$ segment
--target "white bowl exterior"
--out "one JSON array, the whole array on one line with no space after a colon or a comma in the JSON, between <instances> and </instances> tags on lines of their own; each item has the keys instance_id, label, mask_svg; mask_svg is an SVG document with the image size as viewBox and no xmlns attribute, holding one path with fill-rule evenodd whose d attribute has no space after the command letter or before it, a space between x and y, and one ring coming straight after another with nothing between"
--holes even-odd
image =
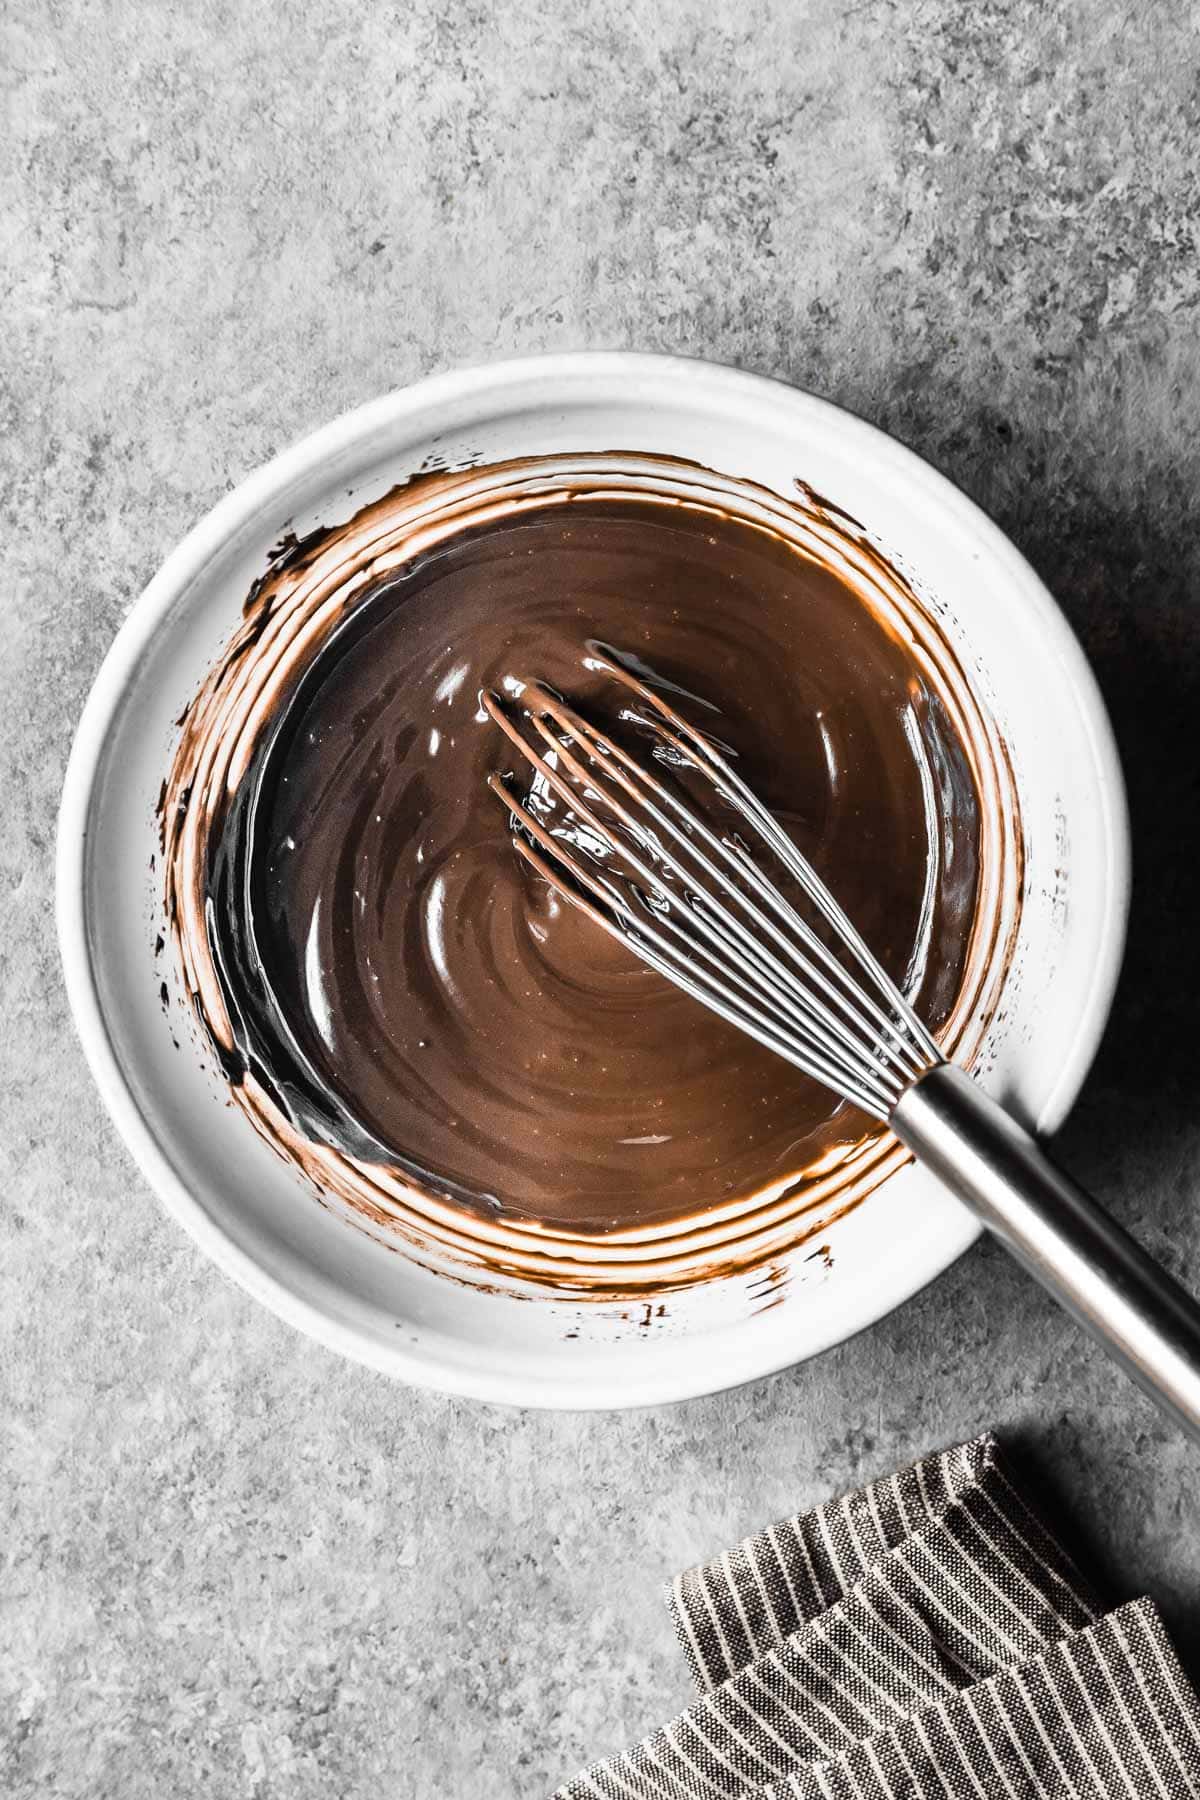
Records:
<instances>
[{"instance_id":1,"label":"white bowl exterior","mask_svg":"<svg viewBox=\"0 0 1200 1800\"><path fill-rule=\"evenodd\" d=\"M667 1297L665 1316L642 1323L644 1307L522 1300L449 1281L388 1250L319 1205L222 1099L195 1035L158 997L164 970L155 963L154 809L180 712L230 633L245 594L282 532L340 520L433 458L489 460L559 451L641 450L683 457L788 494L799 476L864 524L947 615L951 635L1011 750L1022 812L1027 879L1016 957L987 1046L986 1083L1028 1121L1053 1130L1075 1097L1099 1040L1118 971L1128 897L1128 837L1122 783L1108 722L1090 671L1061 614L1029 566L977 508L920 459L860 420L793 388L729 369L673 358L588 353L505 364L435 378L349 414L278 458L221 502L172 555L132 611L95 683L72 752L59 824L59 930L68 988L83 1046L113 1116L152 1187L208 1253L254 1295L332 1347L405 1379L490 1400L565 1407L641 1405L712 1391L786 1366L853 1334L911 1295L952 1261L977 1234L975 1222L920 1169L906 1168L826 1234L833 1263L795 1257L784 1304L753 1313L747 1276Z\"/></svg>"}]
</instances>

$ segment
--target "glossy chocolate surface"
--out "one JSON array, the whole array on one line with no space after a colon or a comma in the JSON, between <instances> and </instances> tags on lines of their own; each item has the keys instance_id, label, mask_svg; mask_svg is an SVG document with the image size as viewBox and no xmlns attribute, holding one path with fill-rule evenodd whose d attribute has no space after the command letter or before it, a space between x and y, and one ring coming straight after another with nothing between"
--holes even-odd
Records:
<instances>
[{"instance_id":1,"label":"glossy chocolate surface","mask_svg":"<svg viewBox=\"0 0 1200 1800\"><path fill-rule=\"evenodd\" d=\"M214 990L207 1010L229 1079L254 1085L300 1140L392 1173L398 1183L489 1219L526 1221L585 1235L627 1231L788 1189L846 1156L874 1130L866 1119L673 989L554 895L515 855L508 822L485 782L513 756L478 704L481 690L539 678L618 732L620 690L593 667L599 642L734 755L739 771L817 867L878 955L936 1028L952 1010L966 964L979 878L980 808L969 759L945 704L913 647L834 570L735 514L627 495L577 493L489 518L364 573L307 657L293 644L244 733L231 786L194 842L195 863L178 892L203 907ZM247 629L241 661L264 655L272 634ZM321 545L295 548L297 571L314 568ZM287 590L288 569L271 572L276 593Z\"/></svg>"}]
</instances>

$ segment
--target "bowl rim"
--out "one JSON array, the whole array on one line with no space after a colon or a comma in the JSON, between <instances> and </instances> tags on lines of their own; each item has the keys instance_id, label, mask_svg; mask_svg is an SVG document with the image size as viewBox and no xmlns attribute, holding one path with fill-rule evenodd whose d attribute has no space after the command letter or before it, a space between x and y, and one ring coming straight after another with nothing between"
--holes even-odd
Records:
<instances>
[{"instance_id":1,"label":"bowl rim","mask_svg":"<svg viewBox=\"0 0 1200 1800\"><path fill-rule=\"evenodd\" d=\"M1100 1042L1115 991L1124 945L1130 893L1130 833L1125 787L1110 722L1096 680L1070 625L1035 570L983 510L921 455L848 409L783 380L690 356L620 350L545 353L470 365L430 376L359 405L306 435L257 468L212 507L169 554L133 604L96 673L71 746L57 821L55 916L66 990L79 1041L101 1097L138 1169L162 1204L220 1269L283 1320L340 1353L414 1385L496 1402L561 1408L558 1388L543 1393L481 1366L469 1372L378 1340L309 1301L230 1239L189 1186L141 1107L113 1044L102 1007L89 935L86 887L89 821L108 736L147 648L170 610L230 540L304 477L380 427L485 396L495 401L534 378L544 385L596 377L606 382L686 378L692 405L700 392L824 414L845 442L856 442L885 477L890 469L923 489L944 515L972 534L991 562L1021 591L1072 687L1095 766L1104 814L1108 867L1093 978L1080 1010L1071 1049L1035 1124L1040 1131L1056 1130L1078 1093ZM799 1360L785 1352L724 1375L697 1357L692 1380L651 1381L627 1399L593 1379L571 1394L572 1410L648 1405L713 1393L773 1374ZM851 1328L804 1354L813 1356L869 1327L942 1274L981 1232L964 1214L964 1229L947 1239L945 1255L897 1298L886 1295L852 1315Z\"/></svg>"}]
</instances>

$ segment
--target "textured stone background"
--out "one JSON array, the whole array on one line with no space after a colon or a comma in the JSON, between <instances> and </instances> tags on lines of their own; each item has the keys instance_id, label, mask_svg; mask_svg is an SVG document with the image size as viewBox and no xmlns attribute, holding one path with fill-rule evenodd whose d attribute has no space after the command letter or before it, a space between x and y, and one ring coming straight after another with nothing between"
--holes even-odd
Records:
<instances>
[{"instance_id":1,"label":"textured stone background","mask_svg":"<svg viewBox=\"0 0 1200 1800\"><path fill-rule=\"evenodd\" d=\"M656 1590L663 1574L754 1525L990 1422L1022 1446L1120 1592L1153 1591L1194 1668L1200 1660L1200 1464L997 1252L981 1247L902 1313L814 1364L725 1398L627 1417L519 1416L406 1391L337 1361L260 1312L204 1263L137 1179L89 1084L65 1008L50 925L52 826L71 729L110 636L161 557L222 492L278 447L353 403L447 364L551 347L624 345L685 350L783 375L858 409L928 455L998 517L1060 596L1098 668L1127 761L1138 881L1127 973L1100 1062L1064 1138L1073 1165L1165 1260L1200 1277L1195 851L1200 835L1200 44L1189 0L1130 9L1112 0L763 0L337 4L9 0L0 55L12 145L0 193L6 609L0 644L1 1217L0 1789L19 1796L526 1796L628 1737L681 1698L685 1683Z\"/></svg>"}]
</instances>

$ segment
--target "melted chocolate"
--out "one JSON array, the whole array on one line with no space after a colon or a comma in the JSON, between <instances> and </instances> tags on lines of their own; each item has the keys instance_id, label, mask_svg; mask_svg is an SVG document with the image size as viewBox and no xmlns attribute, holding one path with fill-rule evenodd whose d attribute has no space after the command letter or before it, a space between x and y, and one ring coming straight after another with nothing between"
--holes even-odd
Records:
<instances>
[{"instance_id":1,"label":"melted chocolate","mask_svg":"<svg viewBox=\"0 0 1200 1800\"><path fill-rule=\"evenodd\" d=\"M203 911L211 971L193 983L232 1082L261 1091L295 1143L307 1140L475 1215L587 1236L628 1231L796 1190L879 1134L869 1121L673 989L551 892L515 855L506 816L486 787L488 773L512 767L512 753L479 706L480 690L546 680L618 733L621 690L597 671L588 646L599 641L737 759L738 770L814 863L883 962L936 1030L951 1015L965 975L979 883L980 803L969 754L924 658L837 570L732 512L583 490L474 523L423 548L418 538L349 586L312 656L278 654L258 595L236 661L274 654L279 667L177 887ZM320 555L319 539L295 548L298 581Z\"/></svg>"}]
</instances>

